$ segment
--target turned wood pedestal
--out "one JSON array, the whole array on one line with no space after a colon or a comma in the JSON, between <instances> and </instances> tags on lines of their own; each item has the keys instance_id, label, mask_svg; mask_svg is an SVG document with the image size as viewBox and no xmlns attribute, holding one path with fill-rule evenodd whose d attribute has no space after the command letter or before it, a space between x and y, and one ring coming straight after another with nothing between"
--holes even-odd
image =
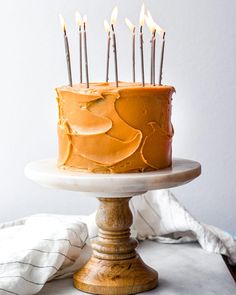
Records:
<instances>
[{"instance_id":1,"label":"turned wood pedestal","mask_svg":"<svg viewBox=\"0 0 236 295\"><path fill-rule=\"evenodd\" d=\"M74 276L74 284L77 288L89 293L102 294L133 294L152 289L158 285L158 273L145 264L135 250L138 244L136 240L130 237L130 227L132 224L132 214L129 208L129 202L130 198L99 198L100 204L97 214L96 221L99 228L98 238L92 243L93 251L93 255L86 265L78 272Z\"/></svg>"},{"instance_id":2,"label":"turned wood pedestal","mask_svg":"<svg viewBox=\"0 0 236 295\"><path fill-rule=\"evenodd\" d=\"M99 233L97 238L92 241L93 254L89 261L78 272L74 274L74 283L75 287L85 292L96 294L118 295L133 294L149 290L155 288L158 284L158 273L143 262L141 258L135 250L138 244L136 240L130 237L130 227L132 224L132 214L128 204L132 196L151 190L169 188L185 184L200 175L201 171L200 163L182 159L175 159L171 168L153 172L120 174L94 174L64 171L57 168L55 160L43 160L30 163L26 166L25 171L26 176L32 180L44 186L62 189L96 193L94 196L98 197L100 204L97 214L96 221L99 228Z\"/></svg>"}]
</instances>

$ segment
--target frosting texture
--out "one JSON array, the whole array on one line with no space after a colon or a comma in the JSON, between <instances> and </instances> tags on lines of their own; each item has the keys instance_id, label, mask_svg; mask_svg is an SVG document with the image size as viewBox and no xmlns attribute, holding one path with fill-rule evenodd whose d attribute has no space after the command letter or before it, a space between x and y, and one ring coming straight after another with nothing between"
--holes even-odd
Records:
<instances>
[{"instance_id":1,"label":"frosting texture","mask_svg":"<svg viewBox=\"0 0 236 295\"><path fill-rule=\"evenodd\" d=\"M150 171L165 168L171 165L171 159L173 128L171 122L171 104L174 88L170 86L147 86L143 87L137 83L131 83L119 82L119 88L114 87L112 83L92 83L88 89L84 86L78 85L56 88L59 113L58 132L59 145L58 166L65 169L76 170L98 173L117 173Z\"/></svg>"}]
</instances>

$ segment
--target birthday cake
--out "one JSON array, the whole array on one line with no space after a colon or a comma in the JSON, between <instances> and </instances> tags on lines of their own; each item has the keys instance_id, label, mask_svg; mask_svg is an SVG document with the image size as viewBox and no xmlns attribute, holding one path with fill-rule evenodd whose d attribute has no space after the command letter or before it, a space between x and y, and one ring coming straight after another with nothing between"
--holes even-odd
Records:
<instances>
[{"instance_id":1,"label":"birthday cake","mask_svg":"<svg viewBox=\"0 0 236 295\"><path fill-rule=\"evenodd\" d=\"M59 112L58 133L59 144L58 167L64 169L83 171L94 173L118 173L151 171L165 168L171 166L172 160L172 144L173 128L171 122L171 104L174 88L170 86L155 86L147 85L144 87L138 83L130 83L120 82L118 89L113 83L91 83L89 88L79 84L72 87L68 86L60 87L56 89Z\"/></svg>"}]
</instances>

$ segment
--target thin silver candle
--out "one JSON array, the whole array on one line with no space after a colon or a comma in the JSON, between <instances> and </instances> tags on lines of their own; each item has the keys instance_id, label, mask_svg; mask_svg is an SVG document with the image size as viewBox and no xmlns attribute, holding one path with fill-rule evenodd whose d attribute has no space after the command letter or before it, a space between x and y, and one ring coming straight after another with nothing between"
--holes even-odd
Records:
<instances>
[{"instance_id":1,"label":"thin silver candle","mask_svg":"<svg viewBox=\"0 0 236 295\"><path fill-rule=\"evenodd\" d=\"M109 23L105 20L104 22L104 26L107 33L108 38L107 43L107 52L106 67L106 82L110 81L109 80L109 69L110 53L110 39L111 41L110 32L110 27Z\"/></svg>"},{"instance_id":2,"label":"thin silver candle","mask_svg":"<svg viewBox=\"0 0 236 295\"><path fill-rule=\"evenodd\" d=\"M150 47L151 49L150 58L151 56L150 61L150 84L154 83L153 82L153 35L150 41L151 47Z\"/></svg>"},{"instance_id":3,"label":"thin silver candle","mask_svg":"<svg viewBox=\"0 0 236 295\"><path fill-rule=\"evenodd\" d=\"M153 39L152 37L153 41L153 62L152 60L153 64L152 69L153 70L152 77L152 83L155 87L155 75L156 69L155 71L156 59L156 30L154 30L153 35Z\"/></svg>"},{"instance_id":4,"label":"thin silver candle","mask_svg":"<svg viewBox=\"0 0 236 295\"><path fill-rule=\"evenodd\" d=\"M133 69L133 82L135 83L136 78L135 77L135 33L136 29L134 26L133 31L133 36L132 41L133 39L132 46L132 53Z\"/></svg>"},{"instance_id":5,"label":"thin silver candle","mask_svg":"<svg viewBox=\"0 0 236 295\"><path fill-rule=\"evenodd\" d=\"M80 14L77 10L76 12L75 18L76 20L76 24L78 25L79 31L79 57L80 65L79 63L80 77L80 83L84 82L83 81L83 74L82 57L82 19Z\"/></svg>"},{"instance_id":6,"label":"thin silver candle","mask_svg":"<svg viewBox=\"0 0 236 295\"><path fill-rule=\"evenodd\" d=\"M72 78L71 65L70 56L69 45L67 36L66 27L63 17L60 14L59 17L61 25L64 35L64 39L65 49L66 59L68 74L69 85L72 87Z\"/></svg>"},{"instance_id":7,"label":"thin silver candle","mask_svg":"<svg viewBox=\"0 0 236 295\"><path fill-rule=\"evenodd\" d=\"M156 59L156 25L149 11L147 11L147 15L145 15L145 20L147 25L149 29L152 34L152 37L150 42L151 44L151 54L150 71L150 84L151 84L155 86L155 75L156 69L155 71Z\"/></svg>"},{"instance_id":8,"label":"thin silver candle","mask_svg":"<svg viewBox=\"0 0 236 295\"><path fill-rule=\"evenodd\" d=\"M111 19L111 26L113 41L113 45L114 59L115 71L115 75L116 87L118 87L118 69L117 54L116 37L114 28L114 24L116 23L118 13L118 9L119 8L115 7L112 12Z\"/></svg>"},{"instance_id":9,"label":"thin silver candle","mask_svg":"<svg viewBox=\"0 0 236 295\"><path fill-rule=\"evenodd\" d=\"M143 87L145 86L145 82L144 67L144 58L143 41L143 30L145 15L145 8L144 3L141 8L140 17L140 45L141 61L141 69L142 79L142 83Z\"/></svg>"},{"instance_id":10,"label":"thin silver candle","mask_svg":"<svg viewBox=\"0 0 236 295\"><path fill-rule=\"evenodd\" d=\"M160 65L159 78L159 85L162 85L162 80L163 66L164 58L165 42L165 37L166 33L164 32L163 31L162 42L161 57Z\"/></svg>"},{"instance_id":11,"label":"thin silver candle","mask_svg":"<svg viewBox=\"0 0 236 295\"><path fill-rule=\"evenodd\" d=\"M131 30L132 34L132 72L133 78L133 82L134 84L136 79L135 76L135 37L136 29L134 25L132 23L127 17L125 20L125 21L130 30Z\"/></svg>"},{"instance_id":12,"label":"thin silver candle","mask_svg":"<svg viewBox=\"0 0 236 295\"><path fill-rule=\"evenodd\" d=\"M89 87L89 79L88 62L87 45L87 34L86 30L87 20L87 16L85 15L83 19L84 40L84 53L85 63L86 79L86 85L88 89Z\"/></svg>"},{"instance_id":13,"label":"thin silver candle","mask_svg":"<svg viewBox=\"0 0 236 295\"><path fill-rule=\"evenodd\" d=\"M157 33L161 38L162 39L161 52L160 66L159 73L159 83L157 84L162 85L162 76L163 68L164 58L165 42L165 38L166 34L164 30L158 25L155 23L154 22L154 26Z\"/></svg>"}]
</instances>

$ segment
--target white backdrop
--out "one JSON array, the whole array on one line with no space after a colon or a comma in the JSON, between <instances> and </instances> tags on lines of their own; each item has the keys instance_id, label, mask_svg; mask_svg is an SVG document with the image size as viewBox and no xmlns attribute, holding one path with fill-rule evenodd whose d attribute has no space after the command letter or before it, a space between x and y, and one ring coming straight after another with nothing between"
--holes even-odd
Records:
<instances>
[{"instance_id":1,"label":"white backdrop","mask_svg":"<svg viewBox=\"0 0 236 295\"><path fill-rule=\"evenodd\" d=\"M74 79L78 81L78 37L74 22L74 13L76 9L88 15L89 25L88 39L90 74L91 80L103 80L105 75L106 37L103 26L103 18L109 18L113 6L117 4L119 8L119 15L117 29L118 55L120 80L131 80L130 49L130 33L123 20L126 16L138 23L141 1L137 0L98 1L60 0L0 0L0 27L1 35L0 56L1 100L0 132L1 136L0 153L0 222L35 213L46 212L56 213L87 214L96 208L96 200L85 196L81 197L78 193L42 188L26 179L23 173L24 166L27 162L41 158L56 157L57 151L57 138L56 133L57 111L54 88L67 82L63 40L59 25L58 14L62 12L68 24L68 34L70 39ZM236 140L236 101L235 97L236 89L236 0L146 0L146 4L159 24L167 30L166 52L163 82L175 86L177 91L173 103L173 122L175 129L173 148L174 156L182 157L196 160L202 163L203 171L202 176L190 184L174 190L177 196L192 213L203 222L214 224L234 234L236 233L236 156L235 152ZM149 45L149 32L145 29L146 46ZM113 66L111 69L113 78Z\"/></svg>"}]
</instances>

